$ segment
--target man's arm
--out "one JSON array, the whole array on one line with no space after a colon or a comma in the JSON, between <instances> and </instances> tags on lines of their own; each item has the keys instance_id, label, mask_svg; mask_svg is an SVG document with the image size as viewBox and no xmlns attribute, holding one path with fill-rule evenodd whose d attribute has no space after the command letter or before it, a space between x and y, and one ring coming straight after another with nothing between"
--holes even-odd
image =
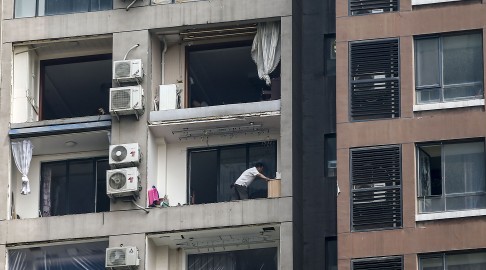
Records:
<instances>
[{"instance_id":1,"label":"man's arm","mask_svg":"<svg viewBox=\"0 0 486 270\"><path fill-rule=\"evenodd\" d=\"M269 181L274 180L276 179L271 179L260 173L258 173L257 176L258 177L266 181Z\"/></svg>"}]
</instances>

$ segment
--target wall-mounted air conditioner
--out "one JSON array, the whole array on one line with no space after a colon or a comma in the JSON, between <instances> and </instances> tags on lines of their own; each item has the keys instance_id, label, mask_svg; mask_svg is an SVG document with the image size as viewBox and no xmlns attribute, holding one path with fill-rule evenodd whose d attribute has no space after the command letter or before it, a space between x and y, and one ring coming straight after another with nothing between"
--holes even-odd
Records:
<instances>
[{"instance_id":1,"label":"wall-mounted air conditioner","mask_svg":"<svg viewBox=\"0 0 486 270\"><path fill-rule=\"evenodd\" d=\"M140 265L140 260L138 254L138 248L131 246L125 247L107 248L106 250L105 267L108 269L135 269Z\"/></svg>"},{"instance_id":2,"label":"wall-mounted air conditioner","mask_svg":"<svg viewBox=\"0 0 486 270\"><path fill-rule=\"evenodd\" d=\"M159 109L160 111L165 110L177 109L177 85L175 84L170 84L168 85L160 85L159 88Z\"/></svg>"},{"instance_id":3,"label":"wall-mounted air conditioner","mask_svg":"<svg viewBox=\"0 0 486 270\"><path fill-rule=\"evenodd\" d=\"M144 75L143 70L142 63L141 59L135 59L131 60L114 61L113 66L113 80L120 84L129 83L141 83Z\"/></svg>"},{"instance_id":4,"label":"wall-mounted air conditioner","mask_svg":"<svg viewBox=\"0 0 486 270\"><path fill-rule=\"evenodd\" d=\"M140 147L138 143L132 143L130 144L110 145L109 150L109 163L112 168L134 167L138 166L141 160L141 154Z\"/></svg>"},{"instance_id":5,"label":"wall-mounted air conditioner","mask_svg":"<svg viewBox=\"0 0 486 270\"><path fill-rule=\"evenodd\" d=\"M112 198L117 197L125 197L129 196L138 195L140 186L139 173L138 169L135 167L131 167L129 168L118 169L112 170L107 170L107 175L106 179L107 187L107 195Z\"/></svg>"},{"instance_id":6,"label":"wall-mounted air conditioner","mask_svg":"<svg viewBox=\"0 0 486 270\"><path fill-rule=\"evenodd\" d=\"M144 110L143 94L143 90L141 86L137 85L138 86L130 86L114 88L111 88L110 91L109 110L111 114L116 116L123 115L127 115L134 114L138 116L142 115Z\"/></svg>"}]
</instances>

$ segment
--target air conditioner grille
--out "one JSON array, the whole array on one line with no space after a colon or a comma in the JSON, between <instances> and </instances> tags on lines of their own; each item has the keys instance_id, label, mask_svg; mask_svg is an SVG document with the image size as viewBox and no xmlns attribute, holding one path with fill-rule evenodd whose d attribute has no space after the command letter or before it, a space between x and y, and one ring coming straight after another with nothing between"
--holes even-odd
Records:
<instances>
[{"instance_id":1,"label":"air conditioner grille","mask_svg":"<svg viewBox=\"0 0 486 270\"><path fill-rule=\"evenodd\" d=\"M128 109L130 108L131 94L131 90L129 89L123 89L121 90L113 91L112 94L111 100L112 110L123 109Z\"/></svg>"},{"instance_id":2,"label":"air conditioner grille","mask_svg":"<svg viewBox=\"0 0 486 270\"><path fill-rule=\"evenodd\" d=\"M126 260L125 251L122 249L117 249L110 251L108 258L108 265L111 266L115 266L126 265Z\"/></svg>"},{"instance_id":3,"label":"air conditioner grille","mask_svg":"<svg viewBox=\"0 0 486 270\"><path fill-rule=\"evenodd\" d=\"M124 174L120 172L117 172L110 176L109 180L109 184L111 188L115 190L119 190L123 188L126 184L126 179L127 181L125 174Z\"/></svg>"},{"instance_id":4,"label":"air conditioner grille","mask_svg":"<svg viewBox=\"0 0 486 270\"><path fill-rule=\"evenodd\" d=\"M111 157L114 161L119 162L124 161L127 156L127 151L126 147L122 146L117 146L113 148L111 153Z\"/></svg>"},{"instance_id":5,"label":"air conditioner grille","mask_svg":"<svg viewBox=\"0 0 486 270\"><path fill-rule=\"evenodd\" d=\"M124 61L122 62L117 62L115 68L115 74L116 78L119 78L130 77L131 62L129 61Z\"/></svg>"}]
</instances>

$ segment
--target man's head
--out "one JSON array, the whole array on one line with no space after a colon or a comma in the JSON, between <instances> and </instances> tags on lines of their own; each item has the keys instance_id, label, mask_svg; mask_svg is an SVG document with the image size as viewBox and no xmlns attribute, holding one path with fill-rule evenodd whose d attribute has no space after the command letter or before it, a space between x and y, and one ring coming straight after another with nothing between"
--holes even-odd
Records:
<instances>
[{"instance_id":1,"label":"man's head","mask_svg":"<svg viewBox=\"0 0 486 270\"><path fill-rule=\"evenodd\" d=\"M255 168L257 169L259 173L262 173L264 168L264 164L261 162L256 162L255 164Z\"/></svg>"}]
</instances>

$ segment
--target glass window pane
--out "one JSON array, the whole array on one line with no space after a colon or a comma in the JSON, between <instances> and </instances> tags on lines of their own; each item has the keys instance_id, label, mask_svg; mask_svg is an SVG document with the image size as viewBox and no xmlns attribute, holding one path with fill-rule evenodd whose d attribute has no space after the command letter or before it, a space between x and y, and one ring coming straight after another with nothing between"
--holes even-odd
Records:
<instances>
[{"instance_id":1,"label":"glass window pane","mask_svg":"<svg viewBox=\"0 0 486 270\"><path fill-rule=\"evenodd\" d=\"M423 146L419 147L419 161L418 166L419 188L418 192L419 196L438 196L442 195L442 170L441 145L431 145L429 146Z\"/></svg>"},{"instance_id":2,"label":"glass window pane","mask_svg":"<svg viewBox=\"0 0 486 270\"><path fill-rule=\"evenodd\" d=\"M249 166L253 166L257 162L262 162L264 165L264 169L263 174L270 178L276 178L276 142L268 142L264 144L251 145L249 151ZM250 198L266 198L267 194L268 186L266 181L263 181L257 178L252 184L249 189L250 194Z\"/></svg>"},{"instance_id":3,"label":"glass window pane","mask_svg":"<svg viewBox=\"0 0 486 270\"><path fill-rule=\"evenodd\" d=\"M106 212L110 210L110 202L109 198L106 193L106 171L110 169L108 162L108 160L100 160L96 162L96 169L97 173L96 178L96 186L97 184L96 193L96 212Z\"/></svg>"},{"instance_id":4,"label":"glass window pane","mask_svg":"<svg viewBox=\"0 0 486 270\"><path fill-rule=\"evenodd\" d=\"M246 154L246 147L242 147L222 149L220 153L220 180L218 184L218 202L230 201L233 193L231 186L242 173L247 169ZM254 187L255 183L250 186Z\"/></svg>"},{"instance_id":5,"label":"glass window pane","mask_svg":"<svg viewBox=\"0 0 486 270\"><path fill-rule=\"evenodd\" d=\"M68 213L66 201L67 181L67 170L65 162L57 162L55 163L45 163L41 165L42 188L41 191L41 208L42 216L51 216L64 215Z\"/></svg>"},{"instance_id":6,"label":"glass window pane","mask_svg":"<svg viewBox=\"0 0 486 270\"><path fill-rule=\"evenodd\" d=\"M430 39L420 39L416 40L416 86L421 86L440 85L439 55L439 38L432 38Z\"/></svg>"},{"instance_id":7,"label":"glass window pane","mask_svg":"<svg viewBox=\"0 0 486 270\"><path fill-rule=\"evenodd\" d=\"M435 257L433 258L420 258L420 269L423 270L444 270L443 261L442 257Z\"/></svg>"},{"instance_id":8,"label":"glass window pane","mask_svg":"<svg viewBox=\"0 0 486 270\"><path fill-rule=\"evenodd\" d=\"M441 212L445 210L445 199L442 197L439 197L435 198L419 198L419 209L420 213L422 213Z\"/></svg>"},{"instance_id":9,"label":"glass window pane","mask_svg":"<svg viewBox=\"0 0 486 270\"><path fill-rule=\"evenodd\" d=\"M418 104L429 103L433 103L440 102L440 93L441 89L439 88L428 88L430 89L425 89L417 90L416 93L417 102Z\"/></svg>"},{"instance_id":10,"label":"glass window pane","mask_svg":"<svg viewBox=\"0 0 486 270\"><path fill-rule=\"evenodd\" d=\"M36 4L36 0L15 0L15 18L28 17L33 17L35 16Z\"/></svg>"},{"instance_id":11,"label":"glass window pane","mask_svg":"<svg viewBox=\"0 0 486 270\"><path fill-rule=\"evenodd\" d=\"M45 0L45 15L49 15L64 14L78 12L85 12L89 11L90 0L72 0L68 1L64 0Z\"/></svg>"},{"instance_id":12,"label":"glass window pane","mask_svg":"<svg viewBox=\"0 0 486 270\"><path fill-rule=\"evenodd\" d=\"M444 145L444 172L445 190L446 194L453 194L469 192L475 192L486 191L485 181L484 158L484 142L474 142L472 143L454 144Z\"/></svg>"},{"instance_id":13,"label":"glass window pane","mask_svg":"<svg viewBox=\"0 0 486 270\"><path fill-rule=\"evenodd\" d=\"M482 270L486 269L486 252L477 252L479 253L459 254L447 255L446 260L447 270Z\"/></svg>"},{"instance_id":14,"label":"glass window pane","mask_svg":"<svg viewBox=\"0 0 486 270\"><path fill-rule=\"evenodd\" d=\"M451 101L465 99L469 99L482 98L483 96L483 86L481 82L476 82L478 83L471 83L456 85L448 85L444 86L444 101Z\"/></svg>"},{"instance_id":15,"label":"glass window pane","mask_svg":"<svg viewBox=\"0 0 486 270\"><path fill-rule=\"evenodd\" d=\"M91 4L90 11L111 10L109 9L112 9L112 0L91 0Z\"/></svg>"},{"instance_id":16,"label":"glass window pane","mask_svg":"<svg viewBox=\"0 0 486 270\"><path fill-rule=\"evenodd\" d=\"M443 37L443 67L444 85L458 84L476 82L482 82L483 78L483 65L482 42L482 34L476 34L449 36Z\"/></svg>"},{"instance_id":17,"label":"glass window pane","mask_svg":"<svg viewBox=\"0 0 486 270\"><path fill-rule=\"evenodd\" d=\"M67 202L69 206L69 214L73 214L90 213L95 211L95 180L93 160L84 160L80 161L73 161L69 162L69 168L68 193L69 197Z\"/></svg>"}]
</instances>

